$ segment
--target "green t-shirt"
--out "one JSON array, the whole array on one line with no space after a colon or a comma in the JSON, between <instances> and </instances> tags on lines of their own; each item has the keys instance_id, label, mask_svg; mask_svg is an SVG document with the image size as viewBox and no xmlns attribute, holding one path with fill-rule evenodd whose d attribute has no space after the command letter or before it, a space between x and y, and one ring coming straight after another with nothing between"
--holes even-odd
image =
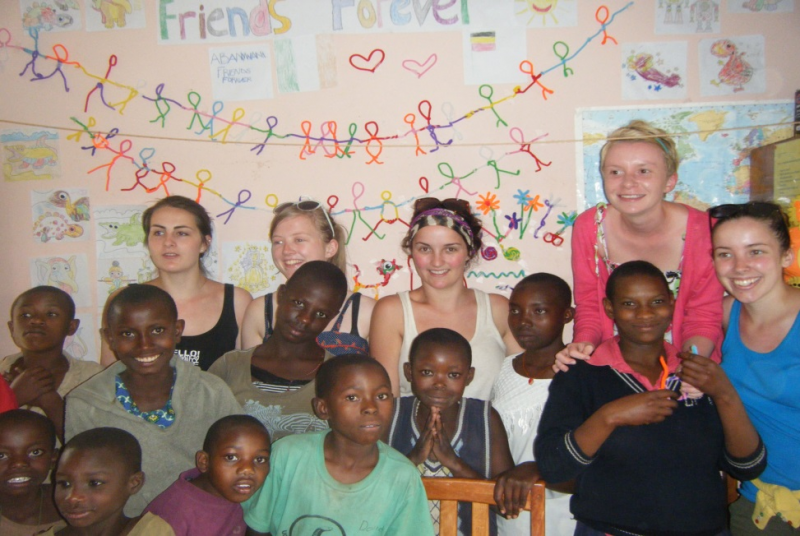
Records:
<instances>
[{"instance_id":1,"label":"green t-shirt","mask_svg":"<svg viewBox=\"0 0 800 536\"><path fill-rule=\"evenodd\" d=\"M270 533L274 536L308 536L323 533L327 536L392 536L421 536L434 535L425 492L418 470L406 457L382 442L378 442L379 456L378 464L366 478L356 484L341 484L330 475L325 465L323 443L329 430L307 434L288 436L275 443L271 458L271 471L263 487L243 505L246 524L256 531Z\"/></svg>"}]
</instances>

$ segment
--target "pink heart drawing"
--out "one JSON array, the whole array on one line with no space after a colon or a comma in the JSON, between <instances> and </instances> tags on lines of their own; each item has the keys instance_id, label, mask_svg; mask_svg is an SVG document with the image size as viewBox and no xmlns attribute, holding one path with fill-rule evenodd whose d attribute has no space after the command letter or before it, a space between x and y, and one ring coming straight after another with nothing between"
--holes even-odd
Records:
<instances>
[{"instance_id":1,"label":"pink heart drawing","mask_svg":"<svg viewBox=\"0 0 800 536\"><path fill-rule=\"evenodd\" d=\"M405 60L401 63L403 68L415 74L420 78L436 64L438 60L437 54L433 53L422 63L412 59Z\"/></svg>"},{"instance_id":2,"label":"pink heart drawing","mask_svg":"<svg viewBox=\"0 0 800 536\"><path fill-rule=\"evenodd\" d=\"M365 57L359 54L354 54L349 57L349 64L356 69L374 73L377 68L382 64L385 59L385 52L381 49L375 49L369 53L368 57ZM373 62L373 56L377 54L380 58Z\"/></svg>"}]
</instances>

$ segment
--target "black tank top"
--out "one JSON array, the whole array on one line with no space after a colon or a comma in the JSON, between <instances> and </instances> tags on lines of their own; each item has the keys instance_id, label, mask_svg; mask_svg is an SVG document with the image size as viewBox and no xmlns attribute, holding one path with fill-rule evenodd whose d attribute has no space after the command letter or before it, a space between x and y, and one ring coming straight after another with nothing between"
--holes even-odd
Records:
<instances>
[{"instance_id":1,"label":"black tank top","mask_svg":"<svg viewBox=\"0 0 800 536\"><path fill-rule=\"evenodd\" d=\"M175 355L192 364L198 366L205 371L220 357L225 353L235 349L239 330L235 315L234 300L234 285L225 283L224 290L224 300L222 312L216 325L210 330L203 334L192 336L183 336L175 349Z\"/></svg>"}]
</instances>

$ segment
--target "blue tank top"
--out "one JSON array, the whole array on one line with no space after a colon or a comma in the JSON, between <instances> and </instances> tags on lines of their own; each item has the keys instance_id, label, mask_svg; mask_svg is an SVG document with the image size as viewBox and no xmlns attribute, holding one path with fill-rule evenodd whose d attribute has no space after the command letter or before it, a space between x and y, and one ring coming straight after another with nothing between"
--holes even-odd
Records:
<instances>
[{"instance_id":1,"label":"blue tank top","mask_svg":"<svg viewBox=\"0 0 800 536\"><path fill-rule=\"evenodd\" d=\"M361 296L359 292L354 292L345 302L339 315L331 331L323 331L317 338L318 345L334 355L355 354L369 355L369 345L367 340L359 335L358 328L358 318ZM265 294L265 335L263 341L265 342L273 332L273 306L272 293ZM348 333L340 331L343 319L352 303L351 326L351 331Z\"/></svg>"},{"instance_id":2,"label":"blue tank top","mask_svg":"<svg viewBox=\"0 0 800 536\"><path fill-rule=\"evenodd\" d=\"M220 357L227 352L235 349L239 331L238 325L236 320L234 304L234 285L225 283L223 308L217 323L212 329L202 334L191 336L184 335L176 346L174 354L184 360L199 367L205 371Z\"/></svg>"},{"instance_id":3,"label":"blue tank top","mask_svg":"<svg viewBox=\"0 0 800 536\"><path fill-rule=\"evenodd\" d=\"M741 302L734 301L730 314L729 324L722 348L723 359L722 366L740 396L754 426L761 436L768 453L767 467L760 477L763 482L780 485L792 490L800 490L800 387L800 314L795 319L793 325L782 342L771 352L761 353L750 350L742 342L739 329ZM744 482L740 492L749 500L754 502L757 490L751 482Z\"/></svg>"}]
</instances>

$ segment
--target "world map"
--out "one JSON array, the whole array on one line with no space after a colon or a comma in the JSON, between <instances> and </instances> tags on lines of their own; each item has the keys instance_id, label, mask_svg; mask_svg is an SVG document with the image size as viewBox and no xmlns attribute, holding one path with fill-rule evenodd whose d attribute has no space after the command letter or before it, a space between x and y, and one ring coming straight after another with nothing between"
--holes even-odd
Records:
<instances>
[{"instance_id":1,"label":"world map","mask_svg":"<svg viewBox=\"0 0 800 536\"><path fill-rule=\"evenodd\" d=\"M669 200L680 202L702 210L717 204L745 202L749 200L750 186L750 151L757 147L792 137L793 103L789 100L777 102L740 103L721 103L696 105L646 106L618 108L579 108L576 113L577 139L583 140L582 155L578 163L578 205L585 209L605 200L599 168L599 154L607 134L635 119L643 119L673 135L681 159L678 185L668 196Z\"/></svg>"}]
</instances>

